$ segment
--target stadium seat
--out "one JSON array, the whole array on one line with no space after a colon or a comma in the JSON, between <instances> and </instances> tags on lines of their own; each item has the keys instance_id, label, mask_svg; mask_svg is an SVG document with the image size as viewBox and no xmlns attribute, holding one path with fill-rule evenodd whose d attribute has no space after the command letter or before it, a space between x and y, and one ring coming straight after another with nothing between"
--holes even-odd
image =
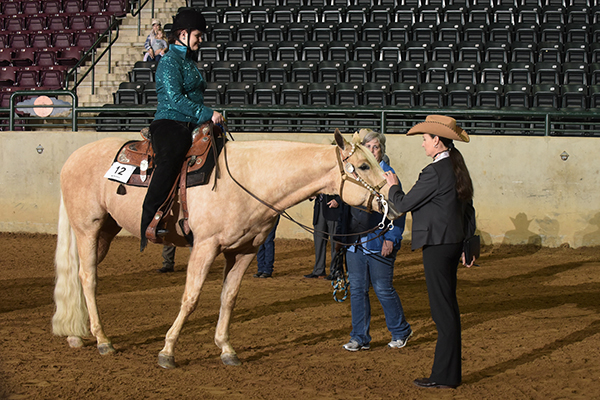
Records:
<instances>
[{"instance_id":1,"label":"stadium seat","mask_svg":"<svg viewBox=\"0 0 600 400\"><path fill-rule=\"evenodd\" d=\"M560 86L553 84L537 84L533 86L533 107L549 109L558 109L560 106Z\"/></svg>"},{"instance_id":2,"label":"stadium seat","mask_svg":"<svg viewBox=\"0 0 600 400\"><path fill-rule=\"evenodd\" d=\"M255 22L253 23L248 23L238 24L235 36L235 41L242 42L249 42L251 43L260 40L261 33L260 31L261 25Z\"/></svg>"},{"instance_id":3,"label":"stadium seat","mask_svg":"<svg viewBox=\"0 0 600 400\"><path fill-rule=\"evenodd\" d=\"M0 67L0 86L12 86L15 84L16 80L16 69L17 68L8 66L6 67Z\"/></svg>"},{"instance_id":4,"label":"stadium seat","mask_svg":"<svg viewBox=\"0 0 600 400\"><path fill-rule=\"evenodd\" d=\"M437 36L436 25L432 23L426 22L418 22L412 25L411 40L414 41L419 42L419 41L432 43Z\"/></svg>"},{"instance_id":5,"label":"stadium seat","mask_svg":"<svg viewBox=\"0 0 600 400\"><path fill-rule=\"evenodd\" d=\"M232 41L225 44L223 50L223 61L244 61L248 60L249 44L246 42L236 41Z\"/></svg>"},{"instance_id":6,"label":"stadium seat","mask_svg":"<svg viewBox=\"0 0 600 400\"><path fill-rule=\"evenodd\" d=\"M480 77L481 83L489 83L501 85L505 84L506 63L502 62L485 62L480 64Z\"/></svg>"},{"instance_id":7,"label":"stadium seat","mask_svg":"<svg viewBox=\"0 0 600 400\"><path fill-rule=\"evenodd\" d=\"M480 108L484 108L499 109L502 104L502 94L503 96L502 86L497 84L484 83L476 84L475 97L475 105Z\"/></svg>"},{"instance_id":8,"label":"stadium seat","mask_svg":"<svg viewBox=\"0 0 600 400\"><path fill-rule=\"evenodd\" d=\"M336 36L336 40L350 44L359 41L361 36L360 25L356 23L346 22L348 23L343 23L339 24L337 29Z\"/></svg>"},{"instance_id":9,"label":"stadium seat","mask_svg":"<svg viewBox=\"0 0 600 400\"><path fill-rule=\"evenodd\" d=\"M156 88L156 83L154 82L147 82L144 84L144 88L141 95L141 103L144 104L158 104ZM206 97L206 91L205 94L205 101L207 100ZM208 103L211 104L216 104L214 103Z\"/></svg>"},{"instance_id":10,"label":"stadium seat","mask_svg":"<svg viewBox=\"0 0 600 400\"><path fill-rule=\"evenodd\" d=\"M144 82L122 82L119 86L117 91L113 94L114 98L114 104L140 104L141 95L144 89Z\"/></svg>"},{"instance_id":11,"label":"stadium seat","mask_svg":"<svg viewBox=\"0 0 600 400\"><path fill-rule=\"evenodd\" d=\"M447 103L448 107L455 108L464 109L468 109L473 108L474 100L475 85L470 83L452 83L447 86Z\"/></svg>"},{"instance_id":12,"label":"stadium seat","mask_svg":"<svg viewBox=\"0 0 600 400\"><path fill-rule=\"evenodd\" d=\"M296 21L296 11L294 7L284 6L278 6L274 8L272 14L272 22L280 24L288 24L292 23Z\"/></svg>"},{"instance_id":13,"label":"stadium seat","mask_svg":"<svg viewBox=\"0 0 600 400\"><path fill-rule=\"evenodd\" d=\"M590 52L590 46L586 43L567 43L564 47L564 62L576 62L585 63L589 62L590 58L589 56Z\"/></svg>"},{"instance_id":14,"label":"stadium seat","mask_svg":"<svg viewBox=\"0 0 600 400\"><path fill-rule=\"evenodd\" d=\"M386 83L391 84L396 82L396 78L398 63L394 61L376 61L371 64L371 73L369 81L375 83Z\"/></svg>"},{"instance_id":15,"label":"stadium seat","mask_svg":"<svg viewBox=\"0 0 600 400\"><path fill-rule=\"evenodd\" d=\"M368 82L363 84L362 93L362 104L372 106L379 106L383 107L389 105L390 89L391 87L389 83L373 82Z\"/></svg>"},{"instance_id":16,"label":"stadium seat","mask_svg":"<svg viewBox=\"0 0 600 400\"><path fill-rule=\"evenodd\" d=\"M8 49L2 48L0 48L0 67L2 67L11 66L13 55L13 50L9 48Z\"/></svg>"},{"instance_id":17,"label":"stadium seat","mask_svg":"<svg viewBox=\"0 0 600 400\"><path fill-rule=\"evenodd\" d=\"M345 62L350 60L351 44L347 42L341 41L333 41L328 44L327 50L327 54L326 59L332 61L338 61Z\"/></svg>"},{"instance_id":18,"label":"stadium seat","mask_svg":"<svg viewBox=\"0 0 600 400\"><path fill-rule=\"evenodd\" d=\"M539 34L540 29L539 24L531 23L521 23L515 25L514 30L514 42L536 43L538 42Z\"/></svg>"},{"instance_id":19,"label":"stadium seat","mask_svg":"<svg viewBox=\"0 0 600 400\"><path fill-rule=\"evenodd\" d=\"M252 104L253 90L253 85L249 83L239 82L229 82L225 90L225 105L245 105Z\"/></svg>"},{"instance_id":20,"label":"stadium seat","mask_svg":"<svg viewBox=\"0 0 600 400\"><path fill-rule=\"evenodd\" d=\"M479 68L480 68L478 63L462 61L457 61L459 62L454 63L452 69L452 83L458 83L474 85L479 82Z\"/></svg>"},{"instance_id":21,"label":"stadium seat","mask_svg":"<svg viewBox=\"0 0 600 400\"><path fill-rule=\"evenodd\" d=\"M220 42L225 43L236 39L236 25L232 23L218 23L211 26L210 37L210 42ZM200 43L202 48L206 42Z\"/></svg>"},{"instance_id":22,"label":"stadium seat","mask_svg":"<svg viewBox=\"0 0 600 400\"><path fill-rule=\"evenodd\" d=\"M270 82L260 82L255 84L253 95L253 104L260 105L269 105L271 106L279 104L279 96L280 86L278 83Z\"/></svg>"},{"instance_id":23,"label":"stadium seat","mask_svg":"<svg viewBox=\"0 0 600 400\"><path fill-rule=\"evenodd\" d=\"M588 109L588 89L587 85L581 84L566 84L561 87L561 108L578 109Z\"/></svg>"},{"instance_id":24,"label":"stadium seat","mask_svg":"<svg viewBox=\"0 0 600 400\"><path fill-rule=\"evenodd\" d=\"M357 61L367 61L372 62L377 60L378 44L371 42L359 41L354 44L352 51L352 60Z\"/></svg>"},{"instance_id":25,"label":"stadium seat","mask_svg":"<svg viewBox=\"0 0 600 400\"><path fill-rule=\"evenodd\" d=\"M371 62L367 61L347 61L344 66L344 82L367 82L370 75Z\"/></svg>"},{"instance_id":26,"label":"stadium seat","mask_svg":"<svg viewBox=\"0 0 600 400\"><path fill-rule=\"evenodd\" d=\"M507 65L506 79L507 83L512 84L523 84L532 85L534 82L533 76L535 68L534 64L529 62L512 62Z\"/></svg>"},{"instance_id":27,"label":"stadium seat","mask_svg":"<svg viewBox=\"0 0 600 400\"><path fill-rule=\"evenodd\" d=\"M404 61L398 64L398 82L413 84L417 85L421 83L423 78L424 64L420 62L412 61Z\"/></svg>"},{"instance_id":28,"label":"stadium seat","mask_svg":"<svg viewBox=\"0 0 600 400\"><path fill-rule=\"evenodd\" d=\"M265 64L261 61L243 61L238 64L237 82L262 82L264 73Z\"/></svg>"},{"instance_id":29,"label":"stadium seat","mask_svg":"<svg viewBox=\"0 0 600 400\"><path fill-rule=\"evenodd\" d=\"M431 61L425 64L425 83L441 83L447 85L450 81L450 73L452 66L452 64L448 62L435 61Z\"/></svg>"},{"instance_id":30,"label":"stadium seat","mask_svg":"<svg viewBox=\"0 0 600 400\"><path fill-rule=\"evenodd\" d=\"M559 63L553 62L537 62L535 65L535 84L561 84L561 67Z\"/></svg>"},{"instance_id":31,"label":"stadium seat","mask_svg":"<svg viewBox=\"0 0 600 400\"><path fill-rule=\"evenodd\" d=\"M405 60L410 61L424 63L428 62L430 59L430 42L420 42L408 41L405 46Z\"/></svg>"},{"instance_id":32,"label":"stadium seat","mask_svg":"<svg viewBox=\"0 0 600 400\"><path fill-rule=\"evenodd\" d=\"M278 83L288 82L291 70L291 63L286 61L278 61L270 61L266 63L265 72L265 81L268 82L280 82Z\"/></svg>"},{"instance_id":33,"label":"stadium seat","mask_svg":"<svg viewBox=\"0 0 600 400\"><path fill-rule=\"evenodd\" d=\"M26 24L25 26L26 30L33 31L41 31L46 29L46 17L37 15L33 15L26 18Z\"/></svg>"},{"instance_id":34,"label":"stadium seat","mask_svg":"<svg viewBox=\"0 0 600 400\"><path fill-rule=\"evenodd\" d=\"M328 82L337 83L342 81L342 77L343 73L344 63L340 61L323 61L318 64L317 77L317 82Z\"/></svg>"},{"instance_id":35,"label":"stadium seat","mask_svg":"<svg viewBox=\"0 0 600 400\"><path fill-rule=\"evenodd\" d=\"M40 71L40 80L39 82L40 86L46 88L50 90L58 90L63 88L64 82L64 71L59 69L51 69L50 68Z\"/></svg>"},{"instance_id":36,"label":"stadium seat","mask_svg":"<svg viewBox=\"0 0 600 400\"><path fill-rule=\"evenodd\" d=\"M286 61L291 62L299 60L299 56L300 42L284 41L279 43L278 43L276 51L276 60L281 61Z\"/></svg>"},{"instance_id":37,"label":"stadium seat","mask_svg":"<svg viewBox=\"0 0 600 400\"><path fill-rule=\"evenodd\" d=\"M129 74L130 82L154 82L154 77L157 65L157 62L153 61L137 61L132 69Z\"/></svg>"},{"instance_id":38,"label":"stadium seat","mask_svg":"<svg viewBox=\"0 0 600 400\"><path fill-rule=\"evenodd\" d=\"M274 54L276 46L275 42L261 41L257 41L252 44L250 50L249 55L250 61L259 61L266 62L274 60Z\"/></svg>"},{"instance_id":39,"label":"stadium seat","mask_svg":"<svg viewBox=\"0 0 600 400\"><path fill-rule=\"evenodd\" d=\"M307 90L307 105L313 105L328 106L333 104L333 98L335 87L332 83L318 82L313 82L308 85Z\"/></svg>"},{"instance_id":40,"label":"stadium seat","mask_svg":"<svg viewBox=\"0 0 600 400\"><path fill-rule=\"evenodd\" d=\"M434 61L453 63L456 61L456 54L455 43L449 42L434 42L431 46L431 60Z\"/></svg>"},{"instance_id":41,"label":"stadium seat","mask_svg":"<svg viewBox=\"0 0 600 400\"><path fill-rule=\"evenodd\" d=\"M504 97L504 103L505 107L509 107L513 108L515 107L528 109L531 105L530 101L531 97L531 93L532 89L530 85L526 84L506 84L503 89Z\"/></svg>"},{"instance_id":42,"label":"stadium seat","mask_svg":"<svg viewBox=\"0 0 600 400\"><path fill-rule=\"evenodd\" d=\"M238 63L231 61L217 61L212 63L210 74L210 81L217 82L233 82L237 81L237 73Z\"/></svg>"},{"instance_id":43,"label":"stadium seat","mask_svg":"<svg viewBox=\"0 0 600 400\"><path fill-rule=\"evenodd\" d=\"M57 57L56 52L51 49L44 49L45 51L39 51L35 53L34 58L34 64L37 66L54 66L58 65Z\"/></svg>"},{"instance_id":44,"label":"stadium seat","mask_svg":"<svg viewBox=\"0 0 600 400\"><path fill-rule=\"evenodd\" d=\"M41 2L42 6L42 13L47 14L58 14L62 12L62 1L60 0L45 0Z\"/></svg>"},{"instance_id":45,"label":"stadium seat","mask_svg":"<svg viewBox=\"0 0 600 400\"><path fill-rule=\"evenodd\" d=\"M443 42L448 42L456 44L461 41L462 33L462 25L458 23L454 22L443 22L438 25L437 30L437 40Z\"/></svg>"},{"instance_id":46,"label":"stadium seat","mask_svg":"<svg viewBox=\"0 0 600 400\"><path fill-rule=\"evenodd\" d=\"M9 42L9 48L18 49L23 49L29 47L29 35L24 33L18 32L9 35L8 44Z\"/></svg>"},{"instance_id":47,"label":"stadium seat","mask_svg":"<svg viewBox=\"0 0 600 400\"><path fill-rule=\"evenodd\" d=\"M271 15L272 11L271 7L265 6L252 6L248 9L247 18L247 22L255 24L263 24L271 22Z\"/></svg>"},{"instance_id":48,"label":"stadium seat","mask_svg":"<svg viewBox=\"0 0 600 400\"><path fill-rule=\"evenodd\" d=\"M391 85L390 104L401 108L412 108L416 107L418 103L417 98L417 85L413 84L398 82Z\"/></svg>"},{"instance_id":49,"label":"stadium seat","mask_svg":"<svg viewBox=\"0 0 600 400\"><path fill-rule=\"evenodd\" d=\"M419 106L431 108L443 108L446 104L446 99L447 89L445 84L439 83L424 83L419 86L419 92L418 96L419 100Z\"/></svg>"},{"instance_id":50,"label":"stadium seat","mask_svg":"<svg viewBox=\"0 0 600 400\"><path fill-rule=\"evenodd\" d=\"M304 60L300 60L292 63L291 71L290 73L291 81L298 82L310 83L315 81L315 76L319 63L315 61Z\"/></svg>"},{"instance_id":51,"label":"stadium seat","mask_svg":"<svg viewBox=\"0 0 600 400\"><path fill-rule=\"evenodd\" d=\"M507 63L509 59L509 55L510 47L509 43L503 42L487 42L484 46L484 61L489 62L498 62Z\"/></svg>"},{"instance_id":52,"label":"stadium seat","mask_svg":"<svg viewBox=\"0 0 600 400\"><path fill-rule=\"evenodd\" d=\"M341 82L336 84L335 93L335 104L339 106L356 106L360 105L360 101L362 90L362 84L357 82Z\"/></svg>"},{"instance_id":53,"label":"stadium seat","mask_svg":"<svg viewBox=\"0 0 600 400\"><path fill-rule=\"evenodd\" d=\"M487 42L502 42L511 43L513 39L513 25L509 23L495 23L491 24L488 28L488 35Z\"/></svg>"},{"instance_id":54,"label":"stadium seat","mask_svg":"<svg viewBox=\"0 0 600 400\"><path fill-rule=\"evenodd\" d=\"M226 86L223 84L218 82L214 82L210 81L211 82L207 82L207 87L204 93L204 98L205 104L216 105L224 105L224 100L225 90Z\"/></svg>"},{"instance_id":55,"label":"stadium seat","mask_svg":"<svg viewBox=\"0 0 600 400\"><path fill-rule=\"evenodd\" d=\"M484 43L487 39L488 35L487 30L487 25L483 23L477 23L469 22L464 25L462 31L462 41L466 41Z\"/></svg>"},{"instance_id":56,"label":"stadium seat","mask_svg":"<svg viewBox=\"0 0 600 400\"><path fill-rule=\"evenodd\" d=\"M22 48L20 49L16 49L13 53L12 65L18 67L24 67L33 66L35 59L35 48Z\"/></svg>"},{"instance_id":57,"label":"stadium seat","mask_svg":"<svg viewBox=\"0 0 600 400\"><path fill-rule=\"evenodd\" d=\"M199 47L198 52L198 59L201 61L219 61L223 60L222 52L223 50L223 46L221 43L211 42L202 42Z\"/></svg>"},{"instance_id":58,"label":"stadium seat","mask_svg":"<svg viewBox=\"0 0 600 400\"><path fill-rule=\"evenodd\" d=\"M536 43L532 42L512 42L511 49L510 62L528 62L535 63L537 56L537 47Z\"/></svg>"},{"instance_id":59,"label":"stadium seat","mask_svg":"<svg viewBox=\"0 0 600 400\"><path fill-rule=\"evenodd\" d=\"M402 22L394 22L387 25L387 40L395 42L405 43L409 41L411 29L409 24Z\"/></svg>"},{"instance_id":60,"label":"stadium seat","mask_svg":"<svg viewBox=\"0 0 600 400\"><path fill-rule=\"evenodd\" d=\"M319 22L321 23L314 24L312 28L311 40L319 42L328 43L335 40L336 32L336 24L329 22Z\"/></svg>"},{"instance_id":61,"label":"stadium seat","mask_svg":"<svg viewBox=\"0 0 600 400\"><path fill-rule=\"evenodd\" d=\"M481 63L483 60L482 51L483 53L483 44L479 42L464 41L464 42L459 43L457 47L458 61L464 61L468 62Z\"/></svg>"},{"instance_id":62,"label":"stadium seat","mask_svg":"<svg viewBox=\"0 0 600 400\"><path fill-rule=\"evenodd\" d=\"M261 40L264 41L275 43L283 41L287 35L286 25L282 23L275 22L273 23L264 24L261 33Z\"/></svg>"},{"instance_id":63,"label":"stadium seat","mask_svg":"<svg viewBox=\"0 0 600 400\"><path fill-rule=\"evenodd\" d=\"M313 41L308 41L303 44L301 51L301 60L305 61L309 61L318 62L325 60L325 55L327 51L327 47L325 43L321 42Z\"/></svg>"},{"instance_id":64,"label":"stadium seat","mask_svg":"<svg viewBox=\"0 0 600 400\"><path fill-rule=\"evenodd\" d=\"M378 60L383 61L387 61L398 62L402 61L403 57L403 44L400 42L387 41L383 41L379 46L379 53Z\"/></svg>"},{"instance_id":65,"label":"stadium seat","mask_svg":"<svg viewBox=\"0 0 600 400\"><path fill-rule=\"evenodd\" d=\"M350 5L346 10L345 18L343 22L351 24L365 24L368 20L367 16L368 12L367 11L367 7L360 5Z\"/></svg>"},{"instance_id":66,"label":"stadium seat","mask_svg":"<svg viewBox=\"0 0 600 400\"><path fill-rule=\"evenodd\" d=\"M589 69L587 63L577 63L567 62L562 65L563 85L575 84L586 85L589 83Z\"/></svg>"},{"instance_id":67,"label":"stadium seat","mask_svg":"<svg viewBox=\"0 0 600 400\"><path fill-rule=\"evenodd\" d=\"M306 96L307 84L300 82L288 82L282 84L281 88L280 101L280 105L294 105L292 106L302 105L306 104L305 98Z\"/></svg>"},{"instance_id":68,"label":"stadium seat","mask_svg":"<svg viewBox=\"0 0 600 400\"><path fill-rule=\"evenodd\" d=\"M41 31L40 32L32 33L30 36L31 43L31 47L36 48L47 48L51 46L51 35L48 33Z\"/></svg>"}]
</instances>

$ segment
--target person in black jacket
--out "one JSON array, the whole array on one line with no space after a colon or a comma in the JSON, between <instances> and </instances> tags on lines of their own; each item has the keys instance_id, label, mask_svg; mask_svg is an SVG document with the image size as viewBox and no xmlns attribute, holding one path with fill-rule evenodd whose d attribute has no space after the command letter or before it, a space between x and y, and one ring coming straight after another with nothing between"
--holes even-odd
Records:
<instances>
[{"instance_id":1,"label":"person in black jacket","mask_svg":"<svg viewBox=\"0 0 600 400\"><path fill-rule=\"evenodd\" d=\"M475 212L472 205L473 185L462 155L454 145L454 140L468 142L469 138L466 132L458 126L453 118L440 115L429 115L426 120L410 129L407 135L423 134L423 146L427 156L432 157L433 162L423 169L418 180L408 193L404 193L398 184L398 177L389 172L383 174L390 186L389 199L398 212L412 212L412 250L423 247L423 262L432 318L438 330L438 337L432 371L429 378L421 378L414 381L415 385L426 388L456 388L461 382L461 335L460 314L456 294L458 260L470 268L474 260L464 261L463 241L475 233Z\"/></svg>"},{"instance_id":2,"label":"person in black jacket","mask_svg":"<svg viewBox=\"0 0 600 400\"><path fill-rule=\"evenodd\" d=\"M315 262L313 270L310 274L303 276L306 278L321 278L326 277L326 264L327 242L336 231L337 224L340 214L340 208L341 200L339 196L335 195L330 195L318 194L314 200L314 206L313 221L314 233L313 233L315 253ZM331 250L331 261L335 256L335 246L332 240L330 244ZM331 280L331 271L327 279Z\"/></svg>"}]
</instances>

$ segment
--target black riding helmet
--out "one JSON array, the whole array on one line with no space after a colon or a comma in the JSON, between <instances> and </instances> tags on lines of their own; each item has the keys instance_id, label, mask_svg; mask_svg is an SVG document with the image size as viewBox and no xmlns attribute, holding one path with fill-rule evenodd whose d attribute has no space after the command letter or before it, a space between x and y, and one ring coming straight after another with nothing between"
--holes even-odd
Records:
<instances>
[{"instance_id":1,"label":"black riding helmet","mask_svg":"<svg viewBox=\"0 0 600 400\"><path fill-rule=\"evenodd\" d=\"M203 33L205 32L207 27L205 19L200 12L194 9L186 9L181 11L175 16L173 20L173 24L171 30L173 37L179 30L184 30L188 33L187 38L188 43L180 43L185 45L188 50L188 54L192 51L189 47L189 37L192 31L197 30ZM178 37L174 37L174 41L178 41Z\"/></svg>"}]
</instances>

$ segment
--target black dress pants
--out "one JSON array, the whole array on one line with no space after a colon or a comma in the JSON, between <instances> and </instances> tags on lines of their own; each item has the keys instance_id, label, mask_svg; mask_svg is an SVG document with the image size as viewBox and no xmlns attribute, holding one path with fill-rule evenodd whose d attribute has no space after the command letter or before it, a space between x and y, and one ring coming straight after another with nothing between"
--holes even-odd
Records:
<instances>
[{"instance_id":1,"label":"black dress pants","mask_svg":"<svg viewBox=\"0 0 600 400\"><path fill-rule=\"evenodd\" d=\"M147 243L145 232L157 211L167 198L177 178L186 155L192 143L191 132L197 125L173 120L161 119L154 120L150 126L151 141L155 154L154 162L155 166L142 209L141 228L141 239L140 250L143 251Z\"/></svg>"},{"instance_id":2,"label":"black dress pants","mask_svg":"<svg viewBox=\"0 0 600 400\"><path fill-rule=\"evenodd\" d=\"M457 269L462 249L462 243L453 244L431 245L423 247L423 261L432 318L438 330L438 337L430 380L439 384L452 385L459 385L461 381L461 332L460 313L456 296L457 276Z\"/></svg>"}]
</instances>

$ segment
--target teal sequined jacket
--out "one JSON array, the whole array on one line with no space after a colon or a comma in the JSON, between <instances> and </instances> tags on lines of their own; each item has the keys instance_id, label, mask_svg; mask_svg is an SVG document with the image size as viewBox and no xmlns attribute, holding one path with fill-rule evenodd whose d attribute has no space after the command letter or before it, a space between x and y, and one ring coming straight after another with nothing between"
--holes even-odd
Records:
<instances>
[{"instance_id":1,"label":"teal sequined jacket","mask_svg":"<svg viewBox=\"0 0 600 400\"><path fill-rule=\"evenodd\" d=\"M155 76L158 104L155 119L167 119L185 122L191 122L199 125L211 119L214 111L210 108L205 106L203 93L207 86L206 82L193 61L185 57L187 48L180 45L171 45L168 52L163 56L158 64Z\"/></svg>"}]
</instances>

